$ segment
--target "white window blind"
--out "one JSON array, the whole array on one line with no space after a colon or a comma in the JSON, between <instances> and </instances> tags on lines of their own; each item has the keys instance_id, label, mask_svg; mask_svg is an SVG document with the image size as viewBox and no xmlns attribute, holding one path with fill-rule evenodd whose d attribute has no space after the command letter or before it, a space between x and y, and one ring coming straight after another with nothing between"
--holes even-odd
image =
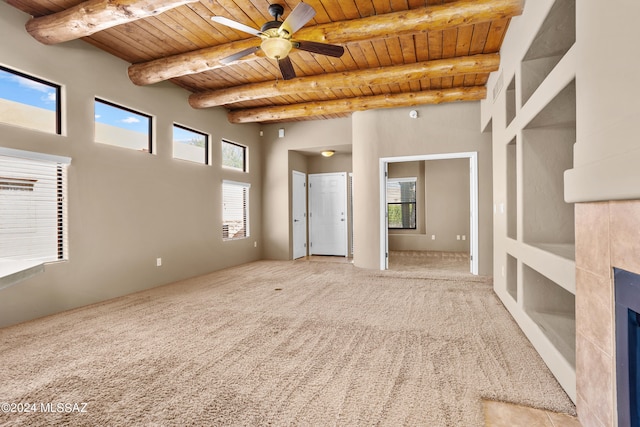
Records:
<instances>
[{"instance_id":1,"label":"white window blind","mask_svg":"<svg viewBox=\"0 0 640 427\"><path fill-rule=\"evenodd\" d=\"M46 262L67 259L66 192L67 183L66 174L69 159L61 157L25 152L17 150L1 149L0 154L0 258L18 260L36 260Z\"/></svg>"},{"instance_id":2,"label":"white window blind","mask_svg":"<svg viewBox=\"0 0 640 427\"><path fill-rule=\"evenodd\" d=\"M249 236L249 196L250 184L224 180L222 185L223 207L223 218L222 234L223 240L243 239Z\"/></svg>"}]
</instances>

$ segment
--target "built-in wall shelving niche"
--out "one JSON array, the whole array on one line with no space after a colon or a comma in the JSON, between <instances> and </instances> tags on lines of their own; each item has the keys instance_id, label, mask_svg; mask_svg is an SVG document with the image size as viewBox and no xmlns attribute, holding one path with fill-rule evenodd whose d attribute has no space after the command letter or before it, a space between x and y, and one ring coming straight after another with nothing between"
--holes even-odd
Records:
<instances>
[{"instance_id":1,"label":"built-in wall shelving niche","mask_svg":"<svg viewBox=\"0 0 640 427\"><path fill-rule=\"evenodd\" d=\"M541 331L566 361L575 367L575 296L565 289L527 265L523 264L522 268L523 282L523 304L525 312L531 320L537 324Z\"/></svg>"},{"instance_id":2,"label":"built-in wall shelving niche","mask_svg":"<svg viewBox=\"0 0 640 427\"><path fill-rule=\"evenodd\" d=\"M517 259L507 253L506 277L507 275L507 291L514 301L518 301L517 291L518 273L517 268L518 264Z\"/></svg>"},{"instance_id":3,"label":"built-in wall shelving niche","mask_svg":"<svg viewBox=\"0 0 640 427\"><path fill-rule=\"evenodd\" d=\"M558 63L575 42L576 36L575 0L556 0L522 61L521 68L522 104L525 104L551 71Z\"/></svg>"},{"instance_id":4,"label":"built-in wall shelving niche","mask_svg":"<svg viewBox=\"0 0 640 427\"><path fill-rule=\"evenodd\" d=\"M564 172L573 167L573 149L576 138L575 118L576 114L575 79L563 89L522 131L522 177L523 181L522 192L522 222L523 242L568 259L575 259L574 206L564 201Z\"/></svg>"},{"instance_id":5,"label":"built-in wall shelving niche","mask_svg":"<svg viewBox=\"0 0 640 427\"><path fill-rule=\"evenodd\" d=\"M508 86L505 94L506 96L506 121L508 127L516 116L516 92L515 75L511 80Z\"/></svg>"},{"instance_id":6,"label":"built-in wall shelving niche","mask_svg":"<svg viewBox=\"0 0 640 427\"><path fill-rule=\"evenodd\" d=\"M506 202L507 206L507 236L512 239L517 240L517 219L518 215L517 206L517 152L516 139L514 138L506 147L506 155L507 159L506 168L507 178L506 176L507 192L507 198Z\"/></svg>"}]
</instances>

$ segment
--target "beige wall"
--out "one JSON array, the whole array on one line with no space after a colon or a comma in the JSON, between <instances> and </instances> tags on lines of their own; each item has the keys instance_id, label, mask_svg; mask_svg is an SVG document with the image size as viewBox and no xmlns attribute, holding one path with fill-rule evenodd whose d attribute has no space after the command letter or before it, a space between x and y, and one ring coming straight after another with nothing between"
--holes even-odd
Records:
<instances>
[{"instance_id":1,"label":"beige wall","mask_svg":"<svg viewBox=\"0 0 640 427\"><path fill-rule=\"evenodd\" d=\"M318 155L308 156L308 163L309 167L308 171L310 174L340 172L352 172L352 156L350 152L343 154L336 154L330 158L326 158Z\"/></svg>"},{"instance_id":2,"label":"beige wall","mask_svg":"<svg viewBox=\"0 0 640 427\"><path fill-rule=\"evenodd\" d=\"M568 202L640 199L640 143L637 136L640 119L640 88L631 82L640 74L640 58L634 48L635 41L640 39L640 26L635 22L640 10L640 3L632 0L617 1L615 8L607 7L606 3L594 1L576 1L577 27L576 59L577 111L579 119L573 169L565 174L565 195ZM617 70L615 78L609 78L613 68ZM602 28L608 28L604 34Z\"/></svg>"},{"instance_id":3,"label":"beige wall","mask_svg":"<svg viewBox=\"0 0 640 427\"><path fill-rule=\"evenodd\" d=\"M419 118L413 120L409 116L409 108L378 110L354 113L353 120L354 223L354 234L355 248L354 261L357 266L375 269L379 268L380 239L379 158L390 157L465 152L478 152L479 176L479 274L491 274L492 264L492 170L491 135L480 133L480 105L476 101L417 107Z\"/></svg>"},{"instance_id":4,"label":"beige wall","mask_svg":"<svg viewBox=\"0 0 640 427\"><path fill-rule=\"evenodd\" d=\"M29 16L0 2L0 38L12 42L0 44L0 62L6 66L63 85L63 135L59 136L8 125L0 124L0 146L72 157L68 185L69 261L46 265L44 273L0 291L0 326L38 317L261 258L263 245L261 237L261 148L258 125L230 125L223 109L192 110L187 103L188 92L168 83L144 87L136 87L127 78L127 64L80 41L45 47L30 37L23 28ZM154 155L93 142L94 113L93 102L95 95L155 116ZM241 241L221 242L221 182L223 178L251 183L251 238ZM174 121L211 134L214 161L212 167L172 159L172 125ZM222 137L249 146L250 170L248 174L224 170L219 165ZM156 257L162 257L163 267L156 267Z\"/></svg>"}]
</instances>

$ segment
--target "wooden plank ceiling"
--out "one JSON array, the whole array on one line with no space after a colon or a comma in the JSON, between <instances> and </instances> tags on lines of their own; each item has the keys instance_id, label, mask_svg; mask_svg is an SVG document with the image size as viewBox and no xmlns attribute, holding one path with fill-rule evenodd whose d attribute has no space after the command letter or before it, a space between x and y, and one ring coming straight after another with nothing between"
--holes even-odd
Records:
<instances>
[{"instance_id":1,"label":"wooden plank ceiling","mask_svg":"<svg viewBox=\"0 0 640 427\"><path fill-rule=\"evenodd\" d=\"M360 110L466 100L484 99L489 73L498 69L500 48L511 18L522 13L524 0L306 0L317 14L292 38L344 46L344 54L338 58L293 49L289 55L297 77L290 80L283 80L276 61L268 58L260 51L225 66L220 60L236 52L260 44L260 38L211 21L212 16L225 17L257 29L274 18L267 11L271 2L284 6L284 20L301 0L88 0L5 0L11 5L33 16L25 28L34 37L47 45L79 38L130 63L129 76L134 84L145 85L167 80L193 93L189 101L193 108L208 108L219 104L228 109L230 122L275 122L343 117Z\"/></svg>"}]
</instances>

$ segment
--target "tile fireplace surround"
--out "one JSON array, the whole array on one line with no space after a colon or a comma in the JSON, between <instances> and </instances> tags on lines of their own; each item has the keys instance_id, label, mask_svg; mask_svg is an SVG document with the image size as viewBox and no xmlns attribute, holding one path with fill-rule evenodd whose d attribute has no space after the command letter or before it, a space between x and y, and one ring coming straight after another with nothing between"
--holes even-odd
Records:
<instances>
[{"instance_id":1,"label":"tile fireplace surround","mask_svg":"<svg viewBox=\"0 0 640 427\"><path fill-rule=\"evenodd\" d=\"M615 363L615 324L613 266L640 274L640 200L587 203L575 204L576 250L576 363L577 411L583 427L617 426Z\"/></svg>"}]
</instances>

